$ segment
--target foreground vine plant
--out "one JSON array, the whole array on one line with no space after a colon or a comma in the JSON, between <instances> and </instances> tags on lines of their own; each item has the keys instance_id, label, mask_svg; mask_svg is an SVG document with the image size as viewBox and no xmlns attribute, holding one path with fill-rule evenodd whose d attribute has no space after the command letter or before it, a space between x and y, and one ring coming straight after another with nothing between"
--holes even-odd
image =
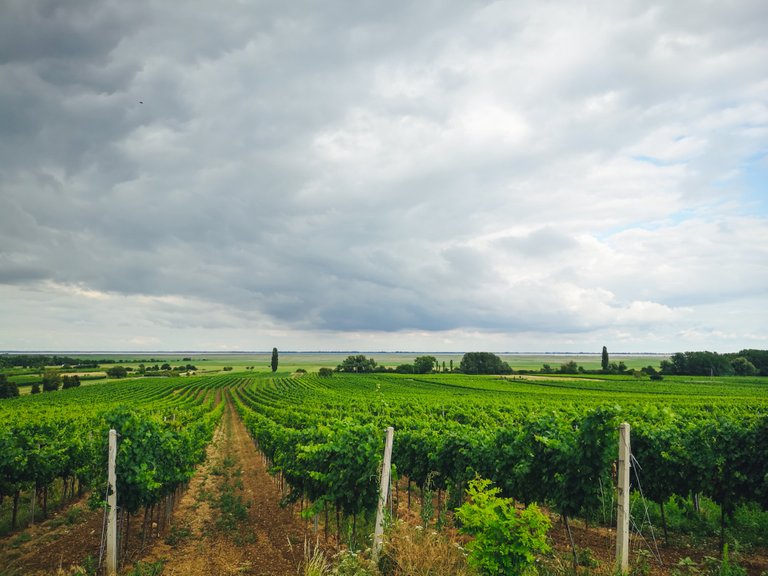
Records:
<instances>
[{"instance_id":1,"label":"foreground vine plant","mask_svg":"<svg viewBox=\"0 0 768 576\"><path fill-rule=\"evenodd\" d=\"M541 512L534 503L523 509L517 510L512 499L499 497L501 490L497 487L493 487L490 480L477 478L469 482L467 490L469 501L458 508L456 516L461 524L460 531L475 538L467 546L470 553L468 559L469 564L485 575L526 574L535 572L534 566L537 556L551 551L547 539L547 533L551 526L549 518Z\"/></svg>"}]
</instances>

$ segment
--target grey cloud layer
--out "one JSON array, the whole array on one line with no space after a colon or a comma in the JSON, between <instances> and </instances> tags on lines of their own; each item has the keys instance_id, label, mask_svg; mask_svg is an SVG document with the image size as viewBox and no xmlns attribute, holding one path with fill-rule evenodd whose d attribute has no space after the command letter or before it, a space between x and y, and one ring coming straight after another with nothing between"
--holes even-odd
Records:
<instances>
[{"instance_id":1,"label":"grey cloud layer","mask_svg":"<svg viewBox=\"0 0 768 576\"><path fill-rule=\"evenodd\" d=\"M179 296L181 310L204 301L231 326L264 323L311 331L485 330L577 333L661 323L672 333L683 329L688 307L756 298L768 287L765 214L747 215L738 175L768 149L767 12L764 2L739 2L737 6L595 2L584 5L524 3L209 3L81 1L65 3L13 1L0 8L0 280L22 292L40 286L66 286L129 298ZM155 310L146 322L183 326L185 314L169 314L162 321Z\"/></svg>"}]
</instances>

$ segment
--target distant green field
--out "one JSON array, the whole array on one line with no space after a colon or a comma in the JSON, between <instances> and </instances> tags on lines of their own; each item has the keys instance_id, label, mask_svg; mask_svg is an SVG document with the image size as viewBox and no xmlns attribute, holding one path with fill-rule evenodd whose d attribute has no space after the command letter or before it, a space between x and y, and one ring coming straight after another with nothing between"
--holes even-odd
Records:
<instances>
[{"instance_id":1,"label":"distant green field","mask_svg":"<svg viewBox=\"0 0 768 576\"><path fill-rule=\"evenodd\" d=\"M20 374L18 375L12 375L8 377L8 380L15 383L20 386L26 385L30 385L34 383L39 383L43 380L40 374Z\"/></svg>"},{"instance_id":2,"label":"distant green field","mask_svg":"<svg viewBox=\"0 0 768 576\"><path fill-rule=\"evenodd\" d=\"M136 368L139 363L151 364L167 362L172 365L191 363L201 371L220 371L226 366L239 370L252 366L257 372L270 370L271 352L262 353L183 353L177 354L155 353L101 353L93 355L80 354L76 356L85 360L111 359ZM431 355L436 358L440 368L444 363L448 368L452 360L454 368L458 368L464 353L397 352L279 352L279 372L293 372L300 368L309 371L315 371L321 367L335 368L348 356L354 354L363 354L370 358L374 358L379 365L393 368L401 364L412 363L417 356ZM574 361L587 370L599 369L601 365L601 354L497 354L515 370L538 370L546 363L556 370L562 364ZM661 361L670 358L666 355L612 354L609 359L613 362L624 362L629 369L640 368L650 365L658 368Z\"/></svg>"}]
</instances>

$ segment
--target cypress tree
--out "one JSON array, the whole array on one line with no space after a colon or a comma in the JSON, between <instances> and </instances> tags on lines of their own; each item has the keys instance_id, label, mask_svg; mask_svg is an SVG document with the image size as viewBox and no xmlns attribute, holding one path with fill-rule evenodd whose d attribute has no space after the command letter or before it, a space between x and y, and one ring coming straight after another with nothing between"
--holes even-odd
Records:
<instances>
[{"instance_id":1,"label":"cypress tree","mask_svg":"<svg viewBox=\"0 0 768 576\"><path fill-rule=\"evenodd\" d=\"M602 351L602 358L601 362L602 370L605 372L607 372L609 368L609 357L608 352L606 346L603 346Z\"/></svg>"},{"instance_id":2,"label":"cypress tree","mask_svg":"<svg viewBox=\"0 0 768 576\"><path fill-rule=\"evenodd\" d=\"M278 351L276 347L274 347L272 352L271 363L271 368L273 372L277 372L276 371L278 367Z\"/></svg>"}]
</instances>

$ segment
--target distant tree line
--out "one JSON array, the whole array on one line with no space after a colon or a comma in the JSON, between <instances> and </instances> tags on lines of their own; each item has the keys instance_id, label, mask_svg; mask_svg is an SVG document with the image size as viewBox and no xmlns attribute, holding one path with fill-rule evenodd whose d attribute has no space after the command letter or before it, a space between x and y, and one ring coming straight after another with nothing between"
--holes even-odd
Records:
<instances>
[{"instance_id":1,"label":"distant tree line","mask_svg":"<svg viewBox=\"0 0 768 576\"><path fill-rule=\"evenodd\" d=\"M197 367L191 364L181 364L177 366L172 366L166 362L159 366L156 362L153 366L147 366L142 362L138 366L137 372L142 375L152 376L159 375L167 375L167 373L172 371L181 372L187 372L196 371ZM132 367L125 367L124 369L128 371L132 371ZM115 366L115 368L123 368L120 366Z\"/></svg>"},{"instance_id":2,"label":"distant tree line","mask_svg":"<svg viewBox=\"0 0 768 576\"><path fill-rule=\"evenodd\" d=\"M74 358L66 356L52 355L22 354L13 355L7 354L0 354L0 368L37 368L42 369L48 366L55 366L83 368L97 368L99 363L107 363L110 361L94 360L85 361L82 359Z\"/></svg>"},{"instance_id":3,"label":"distant tree line","mask_svg":"<svg viewBox=\"0 0 768 576\"><path fill-rule=\"evenodd\" d=\"M30 393L37 394L41 392L54 392L60 389L69 389L78 387L82 384L79 375L63 375L57 370L45 370L42 376L41 381L32 383Z\"/></svg>"},{"instance_id":4,"label":"distant tree line","mask_svg":"<svg viewBox=\"0 0 768 576\"><path fill-rule=\"evenodd\" d=\"M0 354L0 368L35 368L42 369L46 367L55 366L61 367L65 369L78 368L82 369L91 368L99 368L100 365L130 363L159 364L165 360L152 358L148 359L137 359L123 358L113 359L109 358L89 359L76 358L58 355L30 354ZM191 362L191 357L184 357L181 362ZM207 361L204 358L200 360Z\"/></svg>"},{"instance_id":5,"label":"distant tree line","mask_svg":"<svg viewBox=\"0 0 768 576\"><path fill-rule=\"evenodd\" d=\"M728 376L732 375L745 376L768 376L768 350L745 349L735 353L726 353L722 354L706 351L680 352L673 354L669 360L662 361L660 366L662 374L675 375L710 376Z\"/></svg>"},{"instance_id":6,"label":"distant tree line","mask_svg":"<svg viewBox=\"0 0 768 576\"><path fill-rule=\"evenodd\" d=\"M381 365L374 359L361 354L349 356L335 368L337 372L365 373L384 372L411 374L424 374L438 372L452 372L468 374L494 374L498 375L517 374L600 374L633 375L637 377L648 377L652 380L661 380L664 375L721 376L768 376L768 350L745 349L737 353L719 354L715 352L682 352L673 354L669 360L663 360L658 368L650 365L639 369L629 369L623 361L616 362L610 360L607 349L603 346L600 369L586 369L573 360L563 363L557 368L545 363L540 369L523 369L513 370L510 365L495 354L487 352L469 352L464 354L458 367L454 369L453 359L448 367L444 361L441 366L434 356L419 356L411 363L398 365L394 368Z\"/></svg>"},{"instance_id":7,"label":"distant tree line","mask_svg":"<svg viewBox=\"0 0 768 576\"><path fill-rule=\"evenodd\" d=\"M197 367L191 364L181 364L176 366L172 366L166 362L161 365L155 364L150 366L140 363L137 368L136 373L143 376L153 377L166 376L178 376L182 372L193 372L197 370ZM125 377L135 369L129 366L115 365L106 370L107 376L111 378L121 378Z\"/></svg>"},{"instance_id":8,"label":"distant tree line","mask_svg":"<svg viewBox=\"0 0 768 576\"><path fill-rule=\"evenodd\" d=\"M399 365L394 368L378 364L374 358L369 358L361 354L349 356L336 368L336 372L361 373L385 372L407 374L425 374L437 372L457 372L471 374L508 374L512 373L510 366L494 354L485 352L471 352L464 355L458 368L454 369L453 360L440 364L436 358L430 355L416 357L413 362ZM328 375L327 371L324 375Z\"/></svg>"},{"instance_id":9,"label":"distant tree line","mask_svg":"<svg viewBox=\"0 0 768 576\"><path fill-rule=\"evenodd\" d=\"M336 368L336 372L361 373L384 372L410 374L426 374L438 371L439 367L437 359L433 356L422 356L416 357L412 363L398 365L397 367L393 368L378 364L375 359L366 357L365 355L360 354L349 356ZM328 376L327 371L323 375Z\"/></svg>"}]
</instances>

